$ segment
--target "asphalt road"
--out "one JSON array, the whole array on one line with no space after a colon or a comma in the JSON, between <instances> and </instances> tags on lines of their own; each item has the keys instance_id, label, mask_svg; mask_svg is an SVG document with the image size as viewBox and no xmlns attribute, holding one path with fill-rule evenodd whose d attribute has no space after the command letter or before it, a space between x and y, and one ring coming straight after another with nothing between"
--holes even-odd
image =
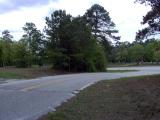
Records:
<instances>
[{"instance_id":1,"label":"asphalt road","mask_svg":"<svg viewBox=\"0 0 160 120\"><path fill-rule=\"evenodd\" d=\"M40 116L50 111L52 111L63 102L72 97L76 92L77 91L81 90L89 85L90 85L101 80L107 80L124 77L137 76L145 75L160 74L160 67L153 67L149 66L151 67L131 67L109 68L113 70L115 70L119 69L124 70L140 70L140 71L124 73L87 73L81 74L63 75L53 76L41 78L39 78L31 80L26 80L16 81L0 84L0 120L34 120L38 118Z\"/></svg>"}]
</instances>

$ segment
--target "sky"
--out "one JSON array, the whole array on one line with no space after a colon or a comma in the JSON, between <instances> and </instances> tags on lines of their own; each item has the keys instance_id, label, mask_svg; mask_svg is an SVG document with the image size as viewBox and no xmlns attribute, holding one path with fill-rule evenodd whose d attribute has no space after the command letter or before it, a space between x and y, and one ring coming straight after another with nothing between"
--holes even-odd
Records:
<instances>
[{"instance_id":1,"label":"sky","mask_svg":"<svg viewBox=\"0 0 160 120\"><path fill-rule=\"evenodd\" d=\"M74 16L83 15L86 11L88 9L94 4L99 4L102 6L109 12L113 22L116 24L116 28L119 30L119 34L121 37L121 41L130 41L130 42L134 41L136 33L138 30L144 27L140 24L142 21L143 16L150 10L150 8L146 6L136 3L133 2L136 0L0 0L0 33L4 30L9 30L14 37L15 40L19 40L23 34L23 32L22 28L26 22L31 22L35 23L38 29L43 30L43 29L45 25L45 17L50 15L54 10L57 10L62 9Z\"/></svg>"}]
</instances>

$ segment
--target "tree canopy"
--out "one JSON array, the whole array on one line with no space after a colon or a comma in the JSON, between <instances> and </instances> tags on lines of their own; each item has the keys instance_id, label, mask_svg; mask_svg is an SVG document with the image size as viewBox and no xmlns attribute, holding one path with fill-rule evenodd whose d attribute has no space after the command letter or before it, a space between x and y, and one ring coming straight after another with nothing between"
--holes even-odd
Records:
<instances>
[{"instance_id":1,"label":"tree canopy","mask_svg":"<svg viewBox=\"0 0 160 120\"><path fill-rule=\"evenodd\" d=\"M116 38L113 35L113 33L118 33L118 32L115 28L115 24L111 19L109 15L109 12L108 12L104 9L105 8L97 4L95 4L89 9L88 9L84 16L84 17L89 25L91 26L91 29L93 34L96 38L97 39L101 39L102 41L103 37L107 38L111 37L112 38Z\"/></svg>"},{"instance_id":2,"label":"tree canopy","mask_svg":"<svg viewBox=\"0 0 160 120\"><path fill-rule=\"evenodd\" d=\"M143 21L142 24L148 24L148 27L145 28L139 31L136 36L136 39L139 40L146 38L151 35L160 34L160 0L135 0L138 2L142 4L146 4L151 6L151 10L143 17Z\"/></svg>"},{"instance_id":3,"label":"tree canopy","mask_svg":"<svg viewBox=\"0 0 160 120\"><path fill-rule=\"evenodd\" d=\"M51 17L46 17L46 25L47 23L46 30L47 36L49 40L48 46L50 55L51 55L51 59L54 68L66 70L71 71L105 71L106 67L104 54L102 48L96 42L95 38L92 36L90 28L86 25L86 23L82 17L75 17L75 18L70 15L66 14L66 12L62 10L57 10L59 11L54 11L51 15ZM98 57L102 60L97 60L96 56L100 56Z\"/></svg>"},{"instance_id":4,"label":"tree canopy","mask_svg":"<svg viewBox=\"0 0 160 120\"><path fill-rule=\"evenodd\" d=\"M120 37L115 35L115 34L119 32L117 31L115 27L116 27L115 23L114 23L109 15L109 12L106 11L103 6L98 5L100 4L95 4L88 9L84 16L83 16L88 26L91 27L91 31L93 35L99 44L100 43L104 48L107 59L111 51L111 40L115 40L116 41L120 40Z\"/></svg>"}]
</instances>

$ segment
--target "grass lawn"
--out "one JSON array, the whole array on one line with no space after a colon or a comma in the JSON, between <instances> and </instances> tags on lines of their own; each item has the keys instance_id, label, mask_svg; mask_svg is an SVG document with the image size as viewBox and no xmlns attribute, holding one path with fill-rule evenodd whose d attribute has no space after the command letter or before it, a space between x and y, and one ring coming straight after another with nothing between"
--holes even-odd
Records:
<instances>
[{"instance_id":1,"label":"grass lawn","mask_svg":"<svg viewBox=\"0 0 160 120\"><path fill-rule=\"evenodd\" d=\"M110 63L109 62L108 67L128 67L141 66L160 66L160 63L156 63L155 61L155 63L145 62L138 65L137 63L116 63L112 64L114 63Z\"/></svg>"},{"instance_id":2,"label":"grass lawn","mask_svg":"<svg viewBox=\"0 0 160 120\"><path fill-rule=\"evenodd\" d=\"M140 70L107 70L108 73L118 73L131 72L135 72Z\"/></svg>"},{"instance_id":3,"label":"grass lawn","mask_svg":"<svg viewBox=\"0 0 160 120\"><path fill-rule=\"evenodd\" d=\"M8 72L0 71L0 78L8 79L12 79L10 78L15 79L21 79L26 77L19 74L12 72Z\"/></svg>"},{"instance_id":4,"label":"grass lawn","mask_svg":"<svg viewBox=\"0 0 160 120\"><path fill-rule=\"evenodd\" d=\"M39 118L39 120L159 120L160 118L160 75L155 76L137 77L131 78L127 78L108 81L102 81L89 87L82 91L70 100L68 102L64 103L59 107L56 110L56 112L50 113Z\"/></svg>"},{"instance_id":5,"label":"grass lawn","mask_svg":"<svg viewBox=\"0 0 160 120\"><path fill-rule=\"evenodd\" d=\"M22 78L26 79L30 79L39 77L52 76L60 74L67 74L66 72L62 71L56 71L52 69L49 67L39 67L35 66L31 68L24 68L8 67L0 68L0 78L11 79L22 79Z\"/></svg>"}]
</instances>

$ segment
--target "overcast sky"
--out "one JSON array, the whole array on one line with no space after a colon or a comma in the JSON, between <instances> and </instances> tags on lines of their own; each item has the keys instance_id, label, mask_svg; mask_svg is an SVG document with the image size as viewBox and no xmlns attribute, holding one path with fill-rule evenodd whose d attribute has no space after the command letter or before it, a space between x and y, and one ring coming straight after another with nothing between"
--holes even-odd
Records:
<instances>
[{"instance_id":1,"label":"overcast sky","mask_svg":"<svg viewBox=\"0 0 160 120\"><path fill-rule=\"evenodd\" d=\"M81 15L83 15L87 9L91 7L91 5L97 3L103 6L110 14L110 16L115 23L121 37L122 42L123 41L133 41L135 38L135 33L142 27L140 23L142 21L142 17L146 14L149 9L150 8L145 6L137 3L135 5L134 0L0 0L0 32L1 32L6 29L10 30L12 35L14 36L14 39L20 39L23 33L22 28L26 22L32 22L36 24L37 28L41 30L44 28L45 24L45 17L50 15L51 12L58 9L62 9L66 10L67 13L69 13L74 16Z\"/></svg>"}]
</instances>

